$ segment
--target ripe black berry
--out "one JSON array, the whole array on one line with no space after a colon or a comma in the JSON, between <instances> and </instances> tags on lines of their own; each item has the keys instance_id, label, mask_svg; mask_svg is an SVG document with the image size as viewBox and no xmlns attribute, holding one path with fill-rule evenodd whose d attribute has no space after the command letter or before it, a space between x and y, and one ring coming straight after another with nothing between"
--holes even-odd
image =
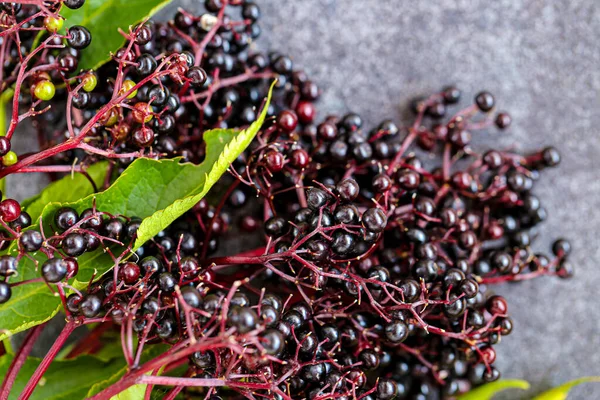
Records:
<instances>
[{"instance_id":1,"label":"ripe black berry","mask_svg":"<svg viewBox=\"0 0 600 400\"><path fill-rule=\"evenodd\" d=\"M491 93L484 91L485 92L481 92L475 97L475 102L477 106L481 111L486 112L490 111L494 106L495 102L495 100Z\"/></svg>"},{"instance_id":2,"label":"ripe black berry","mask_svg":"<svg viewBox=\"0 0 600 400\"><path fill-rule=\"evenodd\" d=\"M5 302L9 301L12 293L11 288L9 284L5 282L0 282L0 304L7 303Z\"/></svg>"},{"instance_id":3,"label":"ripe black berry","mask_svg":"<svg viewBox=\"0 0 600 400\"><path fill-rule=\"evenodd\" d=\"M387 222L387 217L382 209L378 208L370 208L363 214L362 219L363 226L369 231L377 233L382 231L385 229Z\"/></svg>"},{"instance_id":4,"label":"ripe black berry","mask_svg":"<svg viewBox=\"0 0 600 400\"><path fill-rule=\"evenodd\" d=\"M76 257L84 253L86 249L87 242L82 234L76 233L70 233L63 239L62 244L62 249L67 255L72 257Z\"/></svg>"},{"instance_id":5,"label":"ripe black berry","mask_svg":"<svg viewBox=\"0 0 600 400\"><path fill-rule=\"evenodd\" d=\"M97 316L100 312L102 307L102 300L98 295L94 294L88 294L80 301L78 306L81 314L88 318L92 318Z\"/></svg>"},{"instance_id":6,"label":"ripe black berry","mask_svg":"<svg viewBox=\"0 0 600 400\"><path fill-rule=\"evenodd\" d=\"M78 9L82 7L84 5L85 1L86 0L64 0L63 3L64 5L70 9Z\"/></svg>"},{"instance_id":7,"label":"ripe black berry","mask_svg":"<svg viewBox=\"0 0 600 400\"><path fill-rule=\"evenodd\" d=\"M7 277L17 274L18 261L15 257L7 255L2 255L0 258L0 276Z\"/></svg>"},{"instance_id":8,"label":"ripe black berry","mask_svg":"<svg viewBox=\"0 0 600 400\"><path fill-rule=\"evenodd\" d=\"M91 33L83 26L76 25L69 28L67 42L69 46L75 49L80 50L88 47L92 40Z\"/></svg>"},{"instance_id":9,"label":"ripe black berry","mask_svg":"<svg viewBox=\"0 0 600 400\"><path fill-rule=\"evenodd\" d=\"M55 213L55 223L58 229L64 231L68 229L74 225L79 221L79 217L77 213L73 208L64 207L60 209Z\"/></svg>"},{"instance_id":10,"label":"ripe black berry","mask_svg":"<svg viewBox=\"0 0 600 400\"><path fill-rule=\"evenodd\" d=\"M64 259L60 258L51 258L44 262L41 269L42 275L47 282L54 283L62 281L66 276L68 271L67 264Z\"/></svg>"}]
</instances>

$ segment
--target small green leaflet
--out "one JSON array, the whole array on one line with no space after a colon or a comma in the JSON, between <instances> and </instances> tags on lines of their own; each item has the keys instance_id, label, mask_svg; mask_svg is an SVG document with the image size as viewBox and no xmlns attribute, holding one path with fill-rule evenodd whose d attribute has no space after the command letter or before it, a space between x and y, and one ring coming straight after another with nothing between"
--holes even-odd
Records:
<instances>
[{"instance_id":1,"label":"small green leaflet","mask_svg":"<svg viewBox=\"0 0 600 400\"><path fill-rule=\"evenodd\" d=\"M115 52L124 44L125 40L118 30L120 28L127 33L130 26L155 13L167 4L171 0L87 0L80 9L72 10L64 6L59 13L65 18L65 29L75 25L85 26L90 32L92 36L91 44L83 51L78 65L79 69L95 69L109 60L111 52Z\"/></svg>"},{"instance_id":2,"label":"small green leaflet","mask_svg":"<svg viewBox=\"0 0 600 400\"><path fill-rule=\"evenodd\" d=\"M140 227L134 250L165 228L205 196L208 191L239 155L249 145L264 122L271 97L272 87L267 101L258 119L244 131L238 132L234 130L215 130L205 132L206 158L200 165L182 163L178 160L161 160L139 159L133 162L106 191L69 203L56 202L46 205L41 216L45 231L50 234L50 226L56 210L65 205L75 208L79 212L91 207L95 201L98 209L110 213L142 218L143 222ZM31 328L52 318L59 310L61 306L59 297L52 294L45 283L39 282L14 287L10 301L0 306L0 341L12 334ZM98 251L91 253L87 253L78 258L79 272L73 286L83 289L94 275L97 279L113 267L113 262L108 253ZM19 264L19 280L31 279L39 277L35 264L31 259L23 258ZM9 254L17 254L17 246L14 242L8 250ZM45 261L45 256L39 252L36 256L38 263ZM119 249L113 249L113 254L120 254ZM38 225L30 229L39 229Z\"/></svg>"},{"instance_id":3,"label":"small green leaflet","mask_svg":"<svg viewBox=\"0 0 600 400\"><path fill-rule=\"evenodd\" d=\"M547 391L533 398L533 400L566 400L571 389L576 386L584 383L595 382L600 382L600 377L585 377L571 381Z\"/></svg>"},{"instance_id":4,"label":"small green leaflet","mask_svg":"<svg viewBox=\"0 0 600 400\"><path fill-rule=\"evenodd\" d=\"M501 381L494 382L481 386L462 395L458 397L458 400L491 400L493 396L502 391L509 389L518 388L518 389L527 390L530 386L528 382L521 380L499 380Z\"/></svg>"}]
</instances>

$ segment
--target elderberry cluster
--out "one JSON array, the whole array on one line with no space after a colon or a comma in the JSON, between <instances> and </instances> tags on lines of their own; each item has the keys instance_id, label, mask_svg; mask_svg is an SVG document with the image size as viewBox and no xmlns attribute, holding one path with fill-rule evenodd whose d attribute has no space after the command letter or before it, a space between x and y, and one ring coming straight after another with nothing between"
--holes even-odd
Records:
<instances>
[{"instance_id":1,"label":"elderberry cluster","mask_svg":"<svg viewBox=\"0 0 600 400\"><path fill-rule=\"evenodd\" d=\"M203 132L210 128L241 128L252 123L273 79L277 78L274 99L269 108L269 116L288 107L293 107L304 122L311 122L315 115L314 101L320 96L319 88L301 71L295 70L291 57L275 52L267 54L256 51L249 46L260 36L260 8L252 1L230 1L226 6L218 2L209 1L205 3L206 12L195 16L181 9L168 23L149 21L132 29L125 45L113 55L112 60L94 72L78 71L76 56L71 63L63 63L56 74L72 79L79 78L80 85L71 85L57 91L54 101L68 101L83 117L73 126L63 119L59 108L50 110L35 117L36 125L44 142L41 147L55 146L78 129L89 130L87 143L104 152L90 151L89 147L60 153L53 158L56 162L71 164L76 159L88 164L106 156L118 159L124 167L138 156L159 157L183 156L186 161L199 162L204 158ZM47 131L47 121L51 121L55 130ZM236 20L227 13L241 14L241 19ZM93 80L94 86L84 84L84 79Z\"/></svg>"}]
</instances>

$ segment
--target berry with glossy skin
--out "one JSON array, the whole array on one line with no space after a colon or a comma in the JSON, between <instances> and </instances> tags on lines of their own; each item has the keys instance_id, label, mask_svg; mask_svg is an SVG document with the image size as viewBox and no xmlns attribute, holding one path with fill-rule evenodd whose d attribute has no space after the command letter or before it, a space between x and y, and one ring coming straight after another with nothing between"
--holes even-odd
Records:
<instances>
[{"instance_id":1,"label":"berry with glossy skin","mask_svg":"<svg viewBox=\"0 0 600 400\"><path fill-rule=\"evenodd\" d=\"M401 343L406 340L409 334L409 329L405 322L400 320L396 320L389 323L385 325L385 335L386 339L393 343Z\"/></svg>"},{"instance_id":2,"label":"berry with glossy skin","mask_svg":"<svg viewBox=\"0 0 600 400\"><path fill-rule=\"evenodd\" d=\"M0 202L0 217L6 222L11 222L17 220L21 214L21 208L19 204L16 200L11 199L7 199Z\"/></svg>"},{"instance_id":3,"label":"berry with glossy skin","mask_svg":"<svg viewBox=\"0 0 600 400\"><path fill-rule=\"evenodd\" d=\"M0 282L0 305L9 301L12 294L11 288L9 284L5 282Z\"/></svg>"},{"instance_id":4,"label":"berry with glossy skin","mask_svg":"<svg viewBox=\"0 0 600 400\"><path fill-rule=\"evenodd\" d=\"M368 231L376 233L382 232L385 228L387 223L387 217L385 213L382 209L378 208L371 208L364 212L362 219L362 224Z\"/></svg>"},{"instance_id":5,"label":"berry with glossy skin","mask_svg":"<svg viewBox=\"0 0 600 400\"><path fill-rule=\"evenodd\" d=\"M544 165L544 166L549 167L553 167L559 164L561 160L561 158L560 154L556 148L552 147L546 147L542 152L542 157Z\"/></svg>"},{"instance_id":6,"label":"berry with glossy skin","mask_svg":"<svg viewBox=\"0 0 600 400\"><path fill-rule=\"evenodd\" d=\"M324 190L317 188L309 188L307 191L306 196L308 207L314 210L317 210L326 205L328 201L329 196Z\"/></svg>"},{"instance_id":7,"label":"berry with glossy skin","mask_svg":"<svg viewBox=\"0 0 600 400\"><path fill-rule=\"evenodd\" d=\"M41 271L43 277L46 281L50 283L54 283L62 281L66 276L68 271L67 264L64 259L60 258L51 258L44 262L42 266Z\"/></svg>"},{"instance_id":8,"label":"berry with glossy skin","mask_svg":"<svg viewBox=\"0 0 600 400\"><path fill-rule=\"evenodd\" d=\"M512 120L511 116L507 113L506 112L502 112L497 115L495 121L496 126L500 129L507 129L511 124Z\"/></svg>"},{"instance_id":9,"label":"berry with glossy skin","mask_svg":"<svg viewBox=\"0 0 600 400\"><path fill-rule=\"evenodd\" d=\"M207 82L208 78L206 71L202 68L198 66L193 66L188 69L186 76L192 86L192 87L199 88L203 86Z\"/></svg>"},{"instance_id":10,"label":"berry with glossy skin","mask_svg":"<svg viewBox=\"0 0 600 400\"><path fill-rule=\"evenodd\" d=\"M86 0L63 0L63 4L68 8L73 10L81 8L84 5L85 1Z\"/></svg>"},{"instance_id":11,"label":"berry with glossy skin","mask_svg":"<svg viewBox=\"0 0 600 400\"><path fill-rule=\"evenodd\" d=\"M97 316L100 312L102 307L102 300L99 295L94 294L90 294L83 297L83 299L79 302L78 307L81 314L88 318L93 318Z\"/></svg>"},{"instance_id":12,"label":"berry with glossy skin","mask_svg":"<svg viewBox=\"0 0 600 400\"><path fill-rule=\"evenodd\" d=\"M47 80L40 80L34 84L33 89L33 93L36 98L40 100L47 101L51 100L55 94L55 86L51 81Z\"/></svg>"},{"instance_id":13,"label":"berry with glossy skin","mask_svg":"<svg viewBox=\"0 0 600 400\"><path fill-rule=\"evenodd\" d=\"M52 33L54 33L58 31L62 28L64 21L64 20L60 18L56 18L51 16L48 16L44 18L44 26L46 30Z\"/></svg>"},{"instance_id":14,"label":"berry with glossy skin","mask_svg":"<svg viewBox=\"0 0 600 400\"><path fill-rule=\"evenodd\" d=\"M181 296L183 301L189 306L193 308L200 308L202 301L200 294L196 288L191 286L186 286L181 289Z\"/></svg>"},{"instance_id":15,"label":"berry with glossy skin","mask_svg":"<svg viewBox=\"0 0 600 400\"><path fill-rule=\"evenodd\" d=\"M129 262L124 264L119 267L119 278L123 280L127 285L132 285L136 283L140 277L140 267L136 264L132 262Z\"/></svg>"},{"instance_id":16,"label":"berry with glossy skin","mask_svg":"<svg viewBox=\"0 0 600 400\"><path fill-rule=\"evenodd\" d=\"M570 255L571 251L571 246L570 242L565 239L560 239L556 241L555 241L552 246L552 253L558 257L566 257Z\"/></svg>"},{"instance_id":17,"label":"berry with glossy skin","mask_svg":"<svg viewBox=\"0 0 600 400\"><path fill-rule=\"evenodd\" d=\"M360 192L360 188L358 184L354 179L349 178L339 182L336 186L336 190L341 200L348 202L355 200Z\"/></svg>"},{"instance_id":18,"label":"berry with glossy skin","mask_svg":"<svg viewBox=\"0 0 600 400\"><path fill-rule=\"evenodd\" d=\"M62 243L62 249L68 256L75 257L82 255L86 250L87 242L83 235L79 233L69 233L63 240Z\"/></svg>"},{"instance_id":19,"label":"berry with glossy skin","mask_svg":"<svg viewBox=\"0 0 600 400\"><path fill-rule=\"evenodd\" d=\"M88 29L82 26L77 25L70 27L68 31L67 44L71 47L75 49L80 50L88 47L92 39L91 34Z\"/></svg>"},{"instance_id":20,"label":"berry with glossy skin","mask_svg":"<svg viewBox=\"0 0 600 400\"><path fill-rule=\"evenodd\" d=\"M151 74L155 71L157 67L157 63L155 58L151 54L145 53L140 55L137 59L137 63L135 69L138 75L142 77L145 77Z\"/></svg>"},{"instance_id":21,"label":"berry with glossy skin","mask_svg":"<svg viewBox=\"0 0 600 400\"><path fill-rule=\"evenodd\" d=\"M40 232L33 230L29 230L22 233L21 237L19 238L19 242L25 251L29 252L33 252L38 251L41 247L43 243L43 238Z\"/></svg>"},{"instance_id":22,"label":"berry with glossy skin","mask_svg":"<svg viewBox=\"0 0 600 400\"><path fill-rule=\"evenodd\" d=\"M493 108L495 104L495 100L492 94L486 91L485 91L478 93L475 98L475 102L478 108L483 112L487 112L493 109Z\"/></svg>"},{"instance_id":23,"label":"berry with glossy skin","mask_svg":"<svg viewBox=\"0 0 600 400\"><path fill-rule=\"evenodd\" d=\"M3 157L9 153L11 149L11 140L4 136L0 136L0 157Z\"/></svg>"},{"instance_id":24,"label":"berry with glossy skin","mask_svg":"<svg viewBox=\"0 0 600 400\"><path fill-rule=\"evenodd\" d=\"M15 257L7 255L2 255L4 256L0 256L0 276L7 277L17 274L18 261Z\"/></svg>"},{"instance_id":25,"label":"berry with glossy skin","mask_svg":"<svg viewBox=\"0 0 600 400\"><path fill-rule=\"evenodd\" d=\"M293 132L296 128L298 123L298 116L292 111L287 110L280 112L276 119L276 123L278 128L285 133Z\"/></svg>"},{"instance_id":26,"label":"berry with glossy skin","mask_svg":"<svg viewBox=\"0 0 600 400\"><path fill-rule=\"evenodd\" d=\"M56 211L55 216L54 223L55 221L56 226L59 230L64 231L70 228L76 224L79 220L79 215L73 208L64 207Z\"/></svg>"}]
</instances>

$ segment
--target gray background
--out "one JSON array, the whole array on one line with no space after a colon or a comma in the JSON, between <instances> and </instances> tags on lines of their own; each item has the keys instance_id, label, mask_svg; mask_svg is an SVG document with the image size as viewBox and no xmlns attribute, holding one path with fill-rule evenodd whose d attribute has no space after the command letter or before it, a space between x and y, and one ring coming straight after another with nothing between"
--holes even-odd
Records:
<instances>
[{"instance_id":1,"label":"gray background","mask_svg":"<svg viewBox=\"0 0 600 400\"><path fill-rule=\"evenodd\" d=\"M550 214L543 236L535 245L539 250L547 250L552 239L563 235L572 239L576 250L571 259L577 268L576 277L569 281L548 278L496 288L507 297L515 323L515 331L498 346L498 364L504 377L527 379L533 384L533 393L581 376L600 375L600 303L596 295L600 281L598 228L600 224L600 183L597 179L600 144L597 129L600 124L600 3L596 0L438 0L434 1L394 0L257 0L263 11L263 36L258 40L257 48L285 51L325 89L319 107L320 116L352 110L359 112L370 125L386 118L407 122L405 109L412 96L432 93L448 83L457 84L469 100L478 90L486 88L495 94L500 108L511 111L514 126L506 132L491 131L475 137L476 146L494 145L528 150L551 144L561 149L563 161L560 169L548 171L536 188ZM600 384L588 384L574 390L569 399L600 399ZM181 6L200 9L201 0L182 0L169 7ZM21 185L20 197L33 194L37 189L28 183L26 188ZM521 394L513 392L503 398L513 399Z\"/></svg>"}]
</instances>

